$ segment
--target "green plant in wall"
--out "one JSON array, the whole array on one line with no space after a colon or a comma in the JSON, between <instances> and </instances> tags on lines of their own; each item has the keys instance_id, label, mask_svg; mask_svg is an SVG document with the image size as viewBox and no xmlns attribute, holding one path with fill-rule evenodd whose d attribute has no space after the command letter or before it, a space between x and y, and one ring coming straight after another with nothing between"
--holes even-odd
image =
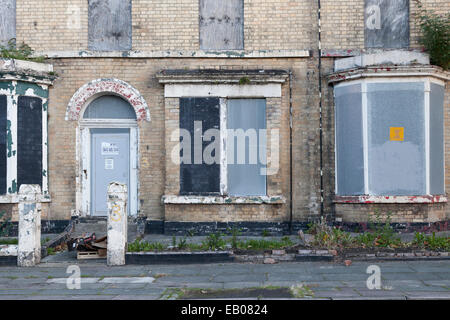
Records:
<instances>
[{"instance_id":1,"label":"green plant in wall","mask_svg":"<svg viewBox=\"0 0 450 320\"><path fill-rule=\"evenodd\" d=\"M450 64L450 13L440 15L423 7L421 0L415 0L419 11L414 15L422 33L419 41L430 55L431 64L439 66L448 71Z\"/></svg>"},{"instance_id":2,"label":"green plant in wall","mask_svg":"<svg viewBox=\"0 0 450 320\"><path fill-rule=\"evenodd\" d=\"M44 62L46 58L43 56L33 57L34 50L27 44L23 43L17 46L16 39L14 38L9 40L6 46L0 46L0 58L15 59L21 60L25 60L37 62Z\"/></svg>"}]
</instances>

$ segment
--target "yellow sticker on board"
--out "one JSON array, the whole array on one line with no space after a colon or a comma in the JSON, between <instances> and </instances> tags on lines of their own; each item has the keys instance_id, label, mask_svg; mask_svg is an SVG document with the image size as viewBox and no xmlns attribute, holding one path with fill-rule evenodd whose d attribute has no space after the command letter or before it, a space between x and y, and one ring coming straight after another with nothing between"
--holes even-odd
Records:
<instances>
[{"instance_id":1,"label":"yellow sticker on board","mask_svg":"<svg viewBox=\"0 0 450 320\"><path fill-rule=\"evenodd\" d=\"M390 141L404 141L404 127L390 127Z\"/></svg>"}]
</instances>

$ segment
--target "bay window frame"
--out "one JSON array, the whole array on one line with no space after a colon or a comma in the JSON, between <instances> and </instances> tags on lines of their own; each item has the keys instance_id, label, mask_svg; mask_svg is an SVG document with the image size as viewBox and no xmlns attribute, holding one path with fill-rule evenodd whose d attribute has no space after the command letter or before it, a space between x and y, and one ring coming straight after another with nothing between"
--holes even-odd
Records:
<instances>
[{"instance_id":1,"label":"bay window frame","mask_svg":"<svg viewBox=\"0 0 450 320\"><path fill-rule=\"evenodd\" d=\"M423 203L446 202L447 198L445 194L445 183L443 194L433 195L430 192L430 99L431 83L445 87L445 80L427 76L405 77L390 77L381 76L364 77L345 80L334 85L334 90L348 86L359 84L361 86L362 112L363 157L364 171L364 195L339 195L338 174L338 157L336 155L334 161L335 173L335 202L350 203L409 203L414 202ZM369 186L369 141L368 108L368 98L367 85L373 83L423 83L424 101L424 130L425 164L425 194L413 195L377 195L371 194ZM338 152L337 134L335 134L334 140L334 148L335 156ZM443 169L445 174L445 152L443 152ZM445 136L443 131L443 150L445 150ZM335 108L334 116L335 120L337 116L337 108ZM335 121L335 133L337 132L337 124Z\"/></svg>"}]
</instances>

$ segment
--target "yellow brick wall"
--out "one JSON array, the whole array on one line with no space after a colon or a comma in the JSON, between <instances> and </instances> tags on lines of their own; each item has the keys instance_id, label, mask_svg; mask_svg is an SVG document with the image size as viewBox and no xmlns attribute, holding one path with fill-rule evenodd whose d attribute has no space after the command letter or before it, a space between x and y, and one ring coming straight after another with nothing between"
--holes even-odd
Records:
<instances>
[{"instance_id":1,"label":"yellow brick wall","mask_svg":"<svg viewBox=\"0 0 450 320\"><path fill-rule=\"evenodd\" d=\"M69 50L87 50L87 45L88 19L87 0L74 0L62 1L42 0L38 1L32 0L17 0L16 5L16 34L18 42L24 42L37 51L48 50L56 50L60 51Z\"/></svg>"},{"instance_id":2,"label":"yellow brick wall","mask_svg":"<svg viewBox=\"0 0 450 320\"><path fill-rule=\"evenodd\" d=\"M315 9L315 1L281 0L244 0L244 50L255 50L306 49L312 46L311 41L314 34L316 34L317 16ZM37 6L36 1L22 0L17 0L17 38L19 42L24 41L37 51L79 51L88 50L88 0L75 0L59 1L41 0ZM178 50L199 50L199 0L132 0L132 49L145 51Z\"/></svg>"},{"instance_id":3,"label":"yellow brick wall","mask_svg":"<svg viewBox=\"0 0 450 320\"><path fill-rule=\"evenodd\" d=\"M244 0L244 49L250 50L307 49L312 47L317 40L316 32L317 28L317 1L307 0Z\"/></svg>"},{"instance_id":4,"label":"yellow brick wall","mask_svg":"<svg viewBox=\"0 0 450 320\"><path fill-rule=\"evenodd\" d=\"M349 49L364 48L364 0L321 0L321 41L322 49Z\"/></svg>"},{"instance_id":5,"label":"yellow brick wall","mask_svg":"<svg viewBox=\"0 0 450 320\"><path fill-rule=\"evenodd\" d=\"M133 50L199 50L199 15L198 0L132 0Z\"/></svg>"}]
</instances>

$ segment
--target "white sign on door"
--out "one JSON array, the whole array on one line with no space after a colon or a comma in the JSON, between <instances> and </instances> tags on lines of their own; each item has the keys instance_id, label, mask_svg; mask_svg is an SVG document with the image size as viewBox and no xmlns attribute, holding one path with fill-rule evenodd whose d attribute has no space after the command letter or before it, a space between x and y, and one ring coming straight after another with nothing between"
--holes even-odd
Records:
<instances>
[{"instance_id":1,"label":"white sign on door","mask_svg":"<svg viewBox=\"0 0 450 320\"><path fill-rule=\"evenodd\" d=\"M106 158L105 161L105 170L113 170L114 168L114 159L108 158Z\"/></svg>"},{"instance_id":2,"label":"white sign on door","mask_svg":"<svg viewBox=\"0 0 450 320\"><path fill-rule=\"evenodd\" d=\"M102 149L101 154L104 155L118 155L119 153L119 149L117 145L113 143L103 142L102 143Z\"/></svg>"}]
</instances>

